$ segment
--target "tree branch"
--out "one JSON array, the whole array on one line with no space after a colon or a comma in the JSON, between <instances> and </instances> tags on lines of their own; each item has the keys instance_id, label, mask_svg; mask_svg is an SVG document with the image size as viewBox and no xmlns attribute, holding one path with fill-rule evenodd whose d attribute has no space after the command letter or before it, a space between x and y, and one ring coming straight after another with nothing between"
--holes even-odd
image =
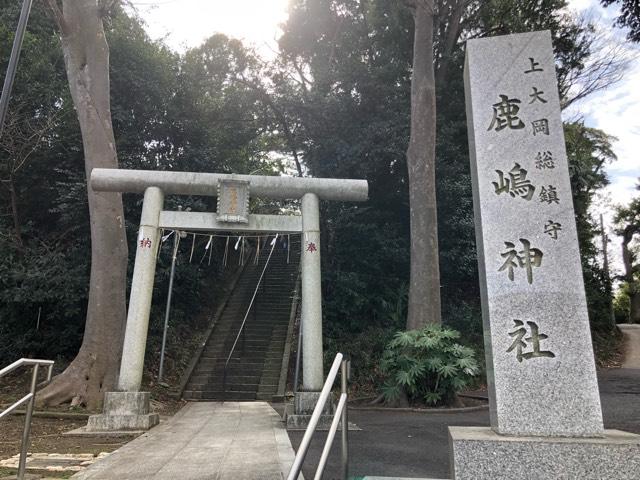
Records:
<instances>
[{"instance_id":1,"label":"tree branch","mask_svg":"<svg viewBox=\"0 0 640 480\"><path fill-rule=\"evenodd\" d=\"M448 20L446 30L443 36L443 48L439 56L438 67L436 73L436 84L441 86L445 82L448 72L448 68L450 64L452 55L459 38L461 29L460 28L462 16L468 5L468 1L464 0L454 0Z\"/></svg>"},{"instance_id":2,"label":"tree branch","mask_svg":"<svg viewBox=\"0 0 640 480\"><path fill-rule=\"evenodd\" d=\"M57 0L44 0L49 7L49 9L60 31L65 34L67 30L67 24L62 11L58 4Z\"/></svg>"},{"instance_id":3,"label":"tree branch","mask_svg":"<svg viewBox=\"0 0 640 480\"><path fill-rule=\"evenodd\" d=\"M116 6L116 4L120 3L120 0L99 0L98 3L98 7L102 17L103 17L107 16L112 9Z\"/></svg>"}]
</instances>

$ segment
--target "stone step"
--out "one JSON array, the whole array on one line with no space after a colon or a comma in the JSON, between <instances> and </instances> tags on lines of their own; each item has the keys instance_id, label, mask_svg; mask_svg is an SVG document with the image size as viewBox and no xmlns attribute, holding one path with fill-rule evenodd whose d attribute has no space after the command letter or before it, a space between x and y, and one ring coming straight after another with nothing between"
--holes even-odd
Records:
<instances>
[{"instance_id":1,"label":"stone step","mask_svg":"<svg viewBox=\"0 0 640 480\"><path fill-rule=\"evenodd\" d=\"M275 318L271 317L266 319L262 318L256 318L256 319L248 317L245 323L245 328L257 332L268 332L270 328L280 328L285 327L288 323L288 319L289 315L287 313L287 319L281 317ZM218 338L223 333L227 334L232 333L237 333L242 325L243 316L239 320L237 319L232 322L226 323L219 323L213 333L213 335L218 334Z\"/></svg>"},{"instance_id":2,"label":"stone step","mask_svg":"<svg viewBox=\"0 0 640 480\"><path fill-rule=\"evenodd\" d=\"M275 381L271 381L263 383L260 383L257 392L263 392L268 391L277 390L279 383L277 380Z\"/></svg>"},{"instance_id":3,"label":"stone step","mask_svg":"<svg viewBox=\"0 0 640 480\"><path fill-rule=\"evenodd\" d=\"M256 361L250 361L247 359L244 360L240 359L233 359L233 357L229 363L229 368L237 367L256 368L257 365L261 367L265 365L264 360ZM226 357L222 358L212 358L204 359L203 367L209 369L219 368L223 368L226 362Z\"/></svg>"},{"instance_id":4,"label":"stone step","mask_svg":"<svg viewBox=\"0 0 640 480\"><path fill-rule=\"evenodd\" d=\"M244 384L259 384L261 379L261 375L245 375L244 372L238 374L227 374L227 383L229 384L233 383ZM190 379L189 384L192 385L200 385L212 383L222 383L223 379L223 375L216 376L200 375L195 375Z\"/></svg>"},{"instance_id":5,"label":"stone step","mask_svg":"<svg viewBox=\"0 0 640 480\"><path fill-rule=\"evenodd\" d=\"M228 390L227 392L199 391L185 390L183 397L187 400L203 401L210 400L242 401L251 401L256 400L256 392L232 391Z\"/></svg>"},{"instance_id":6,"label":"stone step","mask_svg":"<svg viewBox=\"0 0 640 480\"><path fill-rule=\"evenodd\" d=\"M242 332L243 335L249 335L257 337L269 336L275 333L281 335L285 333L287 329L283 326L266 326L246 325ZM214 330L209 341L216 341L227 340L229 336L234 340L240 331L238 328L230 328L232 329L218 330Z\"/></svg>"},{"instance_id":7,"label":"stone step","mask_svg":"<svg viewBox=\"0 0 640 480\"><path fill-rule=\"evenodd\" d=\"M270 344L270 338L266 336L255 336L252 338L244 337L244 339L242 334L238 339L236 344L236 348L244 346L247 350L255 348L256 349L267 348ZM207 349L219 347L227 347L230 349L233 345L235 338L233 339L226 340L221 340L210 343L205 347L205 351Z\"/></svg>"},{"instance_id":8,"label":"stone step","mask_svg":"<svg viewBox=\"0 0 640 480\"><path fill-rule=\"evenodd\" d=\"M299 270L298 260L300 249L298 241L297 259L286 265L286 252L274 252L248 315L247 311L263 269L267 251L263 250L260 260L261 265L248 264L224 310L189 380L184 395L185 399L197 401L211 399L255 400L258 391L269 400L276 392L280 378L282 360L290 318L293 293ZM223 392L224 368L246 314L246 322L228 364L226 384L227 393Z\"/></svg>"},{"instance_id":9,"label":"stone step","mask_svg":"<svg viewBox=\"0 0 640 480\"><path fill-rule=\"evenodd\" d=\"M242 374L250 376L256 376L279 378L280 372L280 366L276 367L278 368L266 366L247 367L242 365L242 366L229 367L227 371L227 375L238 375ZM224 371L223 365L219 367L195 369L191 379L195 379L197 377L222 378Z\"/></svg>"},{"instance_id":10,"label":"stone step","mask_svg":"<svg viewBox=\"0 0 640 480\"><path fill-rule=\"evenodd\" d=\"M248 392L257 393L259 389L259 383L245 384L227 381L226 386L226 391ZM203 391L221 393L224 391L223 384L221 381L216 383L200 384L189 384L187 388L191 391Z\"/></svg>"}]
</instances>

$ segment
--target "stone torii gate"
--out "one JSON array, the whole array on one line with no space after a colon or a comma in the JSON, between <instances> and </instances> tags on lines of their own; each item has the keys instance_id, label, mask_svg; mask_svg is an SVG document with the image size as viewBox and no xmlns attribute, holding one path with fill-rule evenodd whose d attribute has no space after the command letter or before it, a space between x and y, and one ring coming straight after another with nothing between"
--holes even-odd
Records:
<instances>
[{"instance_id":1,"label":"stone torii gate","mask_svg":"<svg viewBox=\"0 0 640 480\"><path fill-rule=\"evenodd\" d=\"M352 180L180 172L108 169L93 169L91 176L91 186L95 191L133 193L144 193L144 197L127 318L120 371L116 392L108 392L105 396L104 413L90 417L87 427L88 431L123 430L145 430L158 423L158 415L149 413L149 392L140 392L156 263L156 251L160 236L160 229L200 231L226 231L280 233L302 233L301 263L302 271L301 319L303 338L303 387L296 401L296 413L304 414L314 401L324 382L323 369L320 241L319 220L319 200L342 201L365 201L368 197L368 183L363 180ZM203 212L164 211L164 195L197 195L218 197L217 213ZM301 199L301 216L283 215L261 215L249 213L249 195L273 199Z\"/></svg>"}]
</instances>

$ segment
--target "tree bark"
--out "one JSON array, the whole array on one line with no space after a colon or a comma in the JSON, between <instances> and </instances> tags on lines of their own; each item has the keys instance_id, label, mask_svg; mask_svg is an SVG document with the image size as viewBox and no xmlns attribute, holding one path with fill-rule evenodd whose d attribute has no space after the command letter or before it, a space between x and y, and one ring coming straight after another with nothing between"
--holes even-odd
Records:
<instances>
[{"instance_id":1,"label":"tree bark","mask_svg":"<svg viewBox=\"0 0 640 480\"><path fill-rule=\"evenodd\" d=\"M126 317L126 281L127 251L122 198L120 193L94 192L89 183L92 168L118 168L118 163L110 109L109 52L102 21L103 6L96 0L62 0L62 11L55 0L47 0L60 29L66 69L71 93L81 129L85 159L91 236L91 267L89 296L84 336L79 353L66 370L55 378L39 395L39 404L55 405L71 401L74 405L83 404L92 410L101 406L104 392L114 389L122 348L123 329Z\"/></svg>"},{"instance_id":2,"label":"tree bark","mask_svg":"<svg viewBox=\"0 0 640 480\"><path fill-rule=\"evenodd\" d=\"M469 0L453 0L447 16L441 11L441 22L444 26L441 33L439 58L436 63L436 84L441 87L443 86L448 77L449 68L451 64L452 55L460 36L461 21Z\"/></svg>"},{"instance_id":3,"label":"tree bark","mask_svg":"<svg viewBox=\"0 0 640 480\"><path fill-rule=\"evenodd\" d=\"M22 235L22 231L18 208L18 199L13 176L11 176L8 181L8 186L10 194L10 200L12 213L12 217L14 225L16 244L18 250L22 255L24 252L24 244Z\"/></svg>"},{"instance_id":4,"label":"tree bark","mask_svg":"<svg viewBox=\"0 0 640 480\"><path fill-rule=\"evenodd\" d=\"M623 240L622 243L622 255L625 272L624 278L628 285L628 293L630 301L630 308L629 323L640 323L640 281L637 280L637 275L638 265L634 265L635 255L630 246L633 239L634 235L640 232L640 226L631 224L626 227L622 233Z\"/></svg>"},{"instance_id":5,"label":"tree bark","mask_svg":"<svg viewBox=\"0 0 640 480\"><path fill-rule=\"evenodd\" d=\"M440 282L435 179L436 103L434 70L433 37L434 5L432 0L417 0L414 4L413 12L415 27L413 61L413 73L411 91L411 131L407 157L409 184L411 246L410 277L410 285L408 307L407 330L419 329L428 324L441 324Z\"/></svg>"}]
</instances>

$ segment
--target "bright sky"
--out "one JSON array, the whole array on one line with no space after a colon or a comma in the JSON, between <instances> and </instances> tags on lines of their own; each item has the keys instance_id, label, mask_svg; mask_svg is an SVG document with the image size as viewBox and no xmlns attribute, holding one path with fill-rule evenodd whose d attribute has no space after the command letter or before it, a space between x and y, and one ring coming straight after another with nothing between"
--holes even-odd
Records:
<instances>
[{"instance_id":1,"label":"bright sky","mask_svg":"<svg viewBox=\"0 0 640 480\"><path fill-rule=\"evenodd\" d=\"M625 44L631 53L637 55L621 82L602 92L591 96L575 105L569 115L582 115L587 126L598 128L618 138L613 147L619 159L606 167L611 182L599 205L593 210L595 214L604 213L605 227L612 241L609 245L609 252L612 259L612 269L617 273L622 273L621 247L620 239L612 232L611 224L613 215L612 207L618 204L628 204L631 198L640 196L640 192L635 190L640 174L640 88L640 46L624 42L625 32L610 28L617 14L617 10L612 8L601 8L599 0L569 0L570 7L599 21L602 28L609 31Z\"/></svg>"},{"instance_id":2,"label":"bright sky","mask_svg":"<svg viewBox=\"0 0 640 480\"><path fill-rule=\"evenodd\" d=\"M148 25L148 31L153 38L162 39L173 49L180 51L196 46L215 32L221 32L244 41L254 46L266 57L273 57L277 48L277 39L281 32L279 26L287 20L287 0L132 0L134 4ZM628 202L631 197L638 195L634 188L640 175L640 86L640 57L632 64L623 81L605 91L590 97L576 105L565 115L572 118L579 116L583 118L587 126L599 128L619 139L613 147L619 161L607 166L611 183L603 200L594 213L605 213L606 222L610 224L612 205ZM614 8L603 9L598 0L569 0L570 8L599 22L604 30L610 31L619 38L624 37L624 33L610 27L617 12ZM610 248L614 264L619 270L620 266L619 240L614 238ZM640 51L637 46L629 46L630 50ZM614 237L609 226L610 237Z\"/></svg>"},{"instance_id":3,"label":"bright sky","mask_svg":"<svg viewBox=\"0 0 640 480\"><path fill-rule=\"evenodd\" d=\"M279 26L287 20L288 15L287 10L288 0L133 0L132 2L147 22L149 35L156 39L164 38L166 44L176 50L181 51L198 45L215 32L220 32L249 43L256 47L264 56L277 49L277 39L281 32Z\"/></svg>"}]
</instances>

